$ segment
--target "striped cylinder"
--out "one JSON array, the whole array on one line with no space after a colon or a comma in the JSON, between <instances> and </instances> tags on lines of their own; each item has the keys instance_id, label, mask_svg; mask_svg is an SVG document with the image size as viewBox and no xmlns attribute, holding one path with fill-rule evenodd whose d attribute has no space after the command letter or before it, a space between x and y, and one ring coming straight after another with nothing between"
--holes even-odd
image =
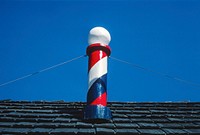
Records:
<instances>
[{"instance_id":1,"label":"striped cylinder","mask_svg":"<svg viewBox=\"0 0 200 135\"><path fill-rule=\"evenodd\" d=\"M105 119L107 120L111 118L111 114L110 110L107 106L107 64L108 56L110 55L111 51L109 46L99 43L94 43L96 44L92 44L87 47L87 55L89 56L88 69L88 74L89 78L88 83L87 105L84 111L84 119Z\"/></svg>"}]
</instances>

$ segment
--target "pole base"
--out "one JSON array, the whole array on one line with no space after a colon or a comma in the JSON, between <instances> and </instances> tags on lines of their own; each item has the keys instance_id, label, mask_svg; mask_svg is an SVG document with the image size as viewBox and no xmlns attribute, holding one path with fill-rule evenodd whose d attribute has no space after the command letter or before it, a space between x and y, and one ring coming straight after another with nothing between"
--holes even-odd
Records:
<instances>
[{"instance_id":1,"label":"pole base","mask_svg":"<svg viewBox=\"0 0 200 135\"><path fill-rule=\"evenodd\" d=\"M96 119L109 120L112 118L111 112L109 108L105 106L99 105L87 105L85 109L84 110L84 119L87 120L94 120Z\"/></svg>"}]
</instances>

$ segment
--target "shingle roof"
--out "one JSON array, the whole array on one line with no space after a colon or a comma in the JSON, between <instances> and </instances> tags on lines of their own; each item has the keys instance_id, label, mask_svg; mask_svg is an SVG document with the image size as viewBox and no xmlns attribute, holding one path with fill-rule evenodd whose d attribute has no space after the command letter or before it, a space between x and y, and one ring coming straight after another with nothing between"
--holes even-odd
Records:
<instances>
[{"instance_id":1,"label":"shingle roof","mask_svg":"<svg viewBox=\"0 0 200 135\"><path fill-rule=\"evenodd\" d=\"M200 134L200 102L132 102L109 102L108 105L112 112L113 118L109 121L95 121L97 122L84 121L82 118L82 111L86 104L83 102L69 102L59 101L55 102L39 101L11 101L0 101L0 134L98 134L137 134L196 134Z\"/></svg>"}]
</instances>

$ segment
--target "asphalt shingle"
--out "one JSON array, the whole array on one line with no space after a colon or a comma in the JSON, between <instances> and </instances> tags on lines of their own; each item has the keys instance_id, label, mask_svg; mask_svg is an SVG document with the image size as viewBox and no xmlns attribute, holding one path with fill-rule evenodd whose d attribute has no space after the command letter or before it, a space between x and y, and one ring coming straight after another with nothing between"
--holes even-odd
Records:
<instances>
[{"instance_id":1,"label":"asphalt shingle","mask_svg":"<svg viewBox=\"0 0 200 135\"><path fill-rule=\"evenodd\" d=\"M117 129L124 129L128 128L132 129L139 128L139 125L135 123L115 123Z\"/></svg>"},{"instance_id":2,"label":"asphalt shingle","mask_svg":"<svg viewBox=\"0 0 200 135\"><path fill-rule=\"evenodd\" d=\"M113 129L107 128L96 128L97 135L98 134L104 135L107 134L115 134L115 131Z\"/></svg>"},{"instance_id":3,"label":"asphalt shingle","mask_svg":"<svg viewBox=\"0 0 200 135\"><path fill-rule=\"evenodd\" d=\"M88 135L89 134L96 134L96 132L94 128L79 128L79 129L77 133L78 134L82 134L80 135L84 134Z\"/></svg>"},{"instance_id":4,"label":"asphalt shingle","mask_svg":"<svg viewBox=\"0 0 200 135\"><path fill-rule=\"evenodd\" d=\"M187 132L181 129L175 129L163 128L162 130L168 134L187 134Z\"/></svg>"},{"instance_id":5,"label":"asphalt shingle","mask_svg":"<svg viewBox=\"0 0 200 135\"><path fill-rule=\"evenodd\" d=\"M52 130L51 129L51 134L67 134L65 133L70 134L77 134L78 130L77 128L57 128Z\"/></svg>"},{"instance_id":6,"label":"asphalt shingle","mask_svg":"<svg viewBox=\"0 0 200 135\"><path fill-rule=\"evenodd\" d=\"M82 119L82 112L86 104L85 102L73 102L55 101L51 102L47 101L35 101L31 102L27 101L12 101L8 100L6 101L0 101L0 134L97 134L117 134L122 135L129 134L133 134L137 135L142 134L162 134L166 135L175 134L192 134L200 134L200 102L160 102L145 102L141 103L131 102L113 102L107 103L112 112L113 118L109 121L86 121Z\"/></svg>"},{"instance_id":7,"label":"asphalt shingle","mask_svg":"<svg viewBox=\"0 0 200 135\"><path fill-rule=\"evenodd\" d=\"M115 131L117 135L126 135L135 134L139 134L139 131L135 129L116 129Z\"/></svg>"},{"instance_id":8,"label":"asphalt shingle","mask_svg":"<svg viewBox=\"0 0 200 135\"><path fill-rule=\"evenodd\" d=\"M166 133L159 129L138 129L141 134L148 134L151 135L149 134L156 135L165 135Z\"/></svg>"},{"instance_id":9,"label":"asphalt shingle","mask_svg":"<svg viewBox=\"0 0 200 135\"><path fill-rule=\"evenodd\" d=\"M28 133L33 129L29 128L3 128L3 131L2 129L1 134L17 134L15 133L20 134L27 134Z\"/></svg>"},{"instance_id":10,"label":"asphalt shingle","mask_svg":"<svg viewBox=\"0 0 200 135\"><path fill-rule=\"evenodd\" d=\"M37 134L41 134L41 133L45 134L49 134L53 129L49 128L34 128L30 130L30 131L28 132L33 134L33 133Z\"/></svg>"}]
</instances>

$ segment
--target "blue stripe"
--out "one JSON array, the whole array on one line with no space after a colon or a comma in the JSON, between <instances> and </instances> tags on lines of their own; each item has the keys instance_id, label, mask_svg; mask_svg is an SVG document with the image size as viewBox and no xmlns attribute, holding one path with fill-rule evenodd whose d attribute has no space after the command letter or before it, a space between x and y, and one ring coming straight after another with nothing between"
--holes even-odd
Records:
<instances>
[{"instance_id":1,"label":"blue stripe","mask_svg":"<svg viewBox=\"0 0 200 135\"><path fill-rule=\"evenodd\" d=\"M108 107L104 106L100 106L96 105L98 106L95 106L91 105L93 106L88 105L84 110L84 119L88 120L92 120L97 119L100 121L100 119L103 120L103 119L107 120L111 119L112 115L110 109Z\"/></svg>"},{"instance_id":2,"label":"blue stripe","mask_svg":"<svg viewBox=\"0 0 200 135\"><path fill-rule=\"evenodd\" d=\"M106 87L107 81L107 74L104 74L104 75L97 79L92 85L88 91L87 98L87 104L90 104L97 98L105 92L107 92L107 85Z\"/></svg>"}]
</instances>

